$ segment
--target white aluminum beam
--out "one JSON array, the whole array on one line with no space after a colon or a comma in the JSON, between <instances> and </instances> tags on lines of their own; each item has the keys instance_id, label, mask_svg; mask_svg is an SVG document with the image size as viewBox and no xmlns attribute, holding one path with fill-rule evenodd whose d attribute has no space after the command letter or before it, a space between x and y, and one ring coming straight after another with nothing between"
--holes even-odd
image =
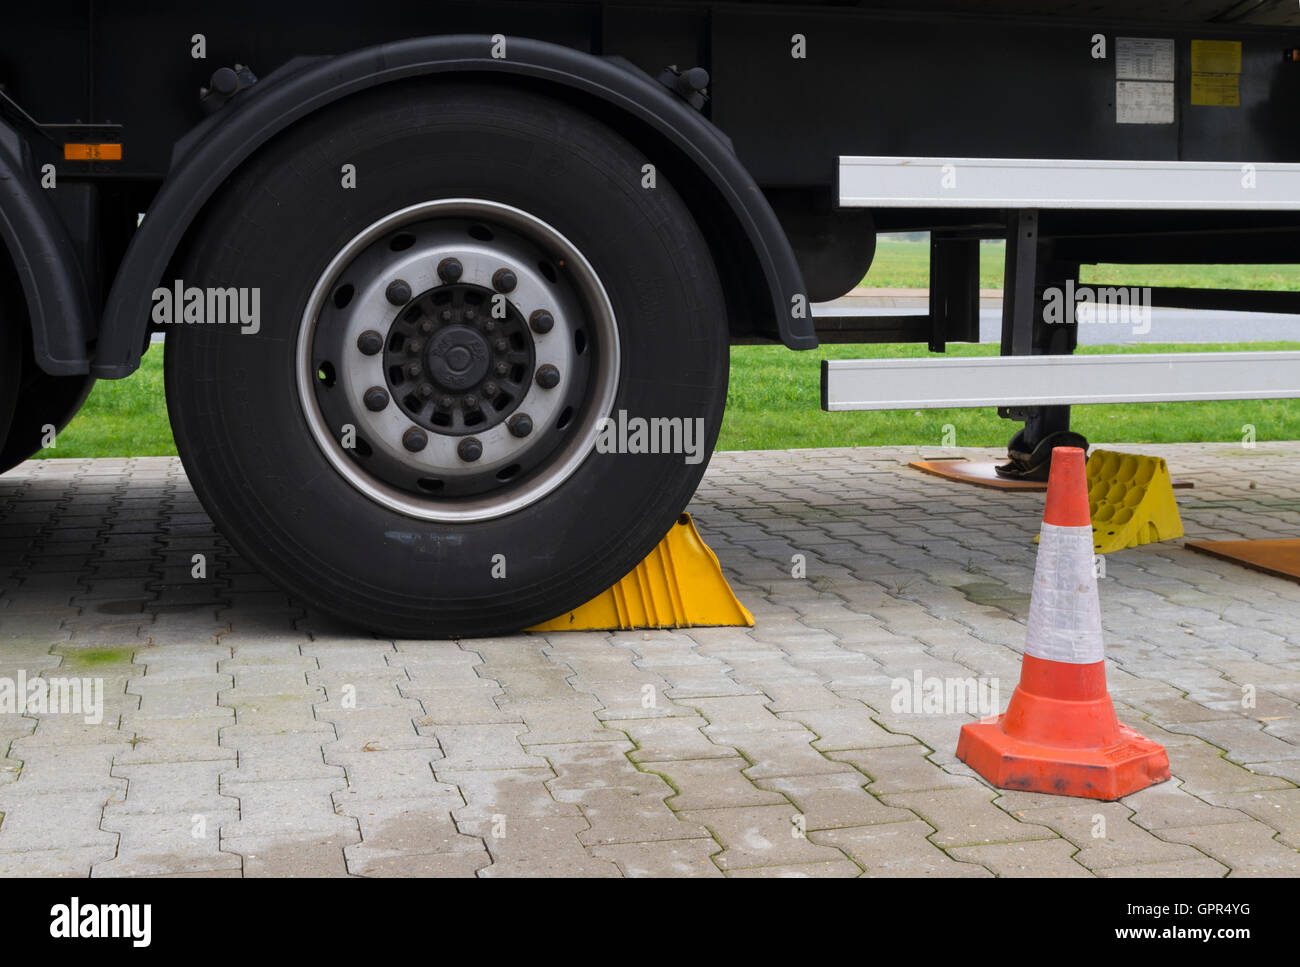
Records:
<instances>
[{"instance_id":1,"label":"white aluminum beam","mask_svg":"<svg viewBox=\"0 0 1300 967\"><path fill-rule=\"evenodd\" d=\"M838 167L839 207L1066 209L1127 210L1300 210L1300 163L1123 161L871 156L841 156Z\"/></svg>"},{"instance_id":2,"label":"white aluminum beam","mask_svg":"<svg viewBox=\"0 0 1300 967\"><path fill-rule=\"evenodd\" d=\"M983 407L1214 400L1239 400L1300 398L1300 352L1217 352L1197 353L992 357L941 357L912 359L824 360L822 364L822 408L831 411Z\"/></svg>"}]
</instances>

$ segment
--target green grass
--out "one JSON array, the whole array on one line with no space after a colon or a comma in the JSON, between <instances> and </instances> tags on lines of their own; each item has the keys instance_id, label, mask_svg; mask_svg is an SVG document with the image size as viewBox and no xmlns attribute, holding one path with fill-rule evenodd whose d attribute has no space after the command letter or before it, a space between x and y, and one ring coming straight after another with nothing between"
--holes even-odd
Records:
<instances>
[{"instance_id":1,"label":"green grass","mask_svg":"<svg viewBox=\"0 0 1300 967\"><path fill-rule=\"evenodd\" d=\"M1109 285L1271 290L1278 291L1300 291L1300 265L1209 265L1205 266L1100 264L1082 266L1081 281L1088 284ZM929 288L929 242L882 239L878 244L874 262L862 285L877 288ZM1002 242L985 242L980 245L980 289L1002 289L1005 247Z\"/></svg>"},{"instance_id":2,"label":"green grass","mask_svg":"<svg viewBox=\"0 0 1300 967\"><path fill-rule=\"evenodd\" d=\"M956 446L1003 446L1018 426L988 410L926 410L826 413L819 409L820 359L921 357L929 353L922 345L884 345L880 346L829 346L809 352L792 352L779 346L733 347L730 389L719 448L729 450L888 445L941 446L946 423L954 428ZM1253 424L1259 441L1300 439L1300 400L1207 402L1075 407L1073 426L1095 443L1241 440L1243 424ZM58 437L56 448L42 451L38 457L109 457L174 455L176 451L165 413L161 346L153 346L145 356L140 372L123 381L99 381L82 411ZM1300 343L1279 343L1114 346L1080 347L1078 353L1300 349ZM949 355L990 356L999 352L995 345L951 345Z\"/></svg>"},{"instance_id":3,"label":"green grass","mask_svg":"<svg viewBox=\"0 0 1300 967\"><path fill-rule=\"evenodd\" d=\"M145 353L140 370L126 380L98 380L81 411L57 437L55 447L39 451L37 458L53 457L62 458L150 456L171 456L177 453L166 412L163 384L163 351L161 345L154 345Z\"/></svg>"}]
</instances>

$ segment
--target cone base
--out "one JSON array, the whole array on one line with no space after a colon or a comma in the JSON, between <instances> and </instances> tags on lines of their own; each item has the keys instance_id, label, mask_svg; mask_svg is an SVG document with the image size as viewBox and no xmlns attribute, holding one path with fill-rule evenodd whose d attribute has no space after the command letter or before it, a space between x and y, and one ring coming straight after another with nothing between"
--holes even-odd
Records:
<instances>
[{"instance_id":1,"label":"cone base","mask_svg":"<svg viewBox=\"0 0 1300 967\"><path fill-rule=\"evenodd\" d=\"M1111 801L1170 778L1168 757L1164 748L1124 725L1119 725L1119 742L1103 748L1064 748L1042 745L1008 736L1003 730L1003 715L962 726L956 756L998 788Z\"/></svg>"}]
</instances>

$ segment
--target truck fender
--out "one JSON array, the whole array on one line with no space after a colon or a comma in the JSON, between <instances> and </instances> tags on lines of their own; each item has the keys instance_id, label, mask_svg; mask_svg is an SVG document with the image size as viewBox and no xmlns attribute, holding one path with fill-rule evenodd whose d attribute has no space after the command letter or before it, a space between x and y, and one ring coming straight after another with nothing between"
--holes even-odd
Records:
<instances>
[{"instance_id":1,"label":"truck fender","mask_svg":"<svg viewBox=\"0 0 1300 967\"><path fill-rule=\"evenodd\" d=\"M129 247L109 293L91 370L98 377L117 378L130 374L139 364L147 333L152 293L200 210L244 160L290 124L350 94L406 78L447 73L508 75L577 93L614 109L615 116L665 139L705 177L722 213L730 217L747 242L753 270L747 282L759 286L758 317L746 322L756 334L802 350L817 346L801 274L791 246L770 205L733 151L730 141L711 122L623 58L595 56L566 47L520 37L508 38L508 57L492 57L494 42L489 36L449 35L404 40L332 57L302 58L290 62L232 98L229 103L178 142L169 173Z\"/></svg>"},{"instance_id":2,"label":"truck fender","mask_svg":"<svg viewBox=\"0 0 1300 967\"><path fill-rule=\"evenodd\" d=\"M0 236L19 278L32 328L34 355L42 370L51 375L72 375L88 373L87 342L94 332L94 319L78 256L61 219L31 171L26 143L14 128L0 121Z\"/></svg>"}]
</instances>

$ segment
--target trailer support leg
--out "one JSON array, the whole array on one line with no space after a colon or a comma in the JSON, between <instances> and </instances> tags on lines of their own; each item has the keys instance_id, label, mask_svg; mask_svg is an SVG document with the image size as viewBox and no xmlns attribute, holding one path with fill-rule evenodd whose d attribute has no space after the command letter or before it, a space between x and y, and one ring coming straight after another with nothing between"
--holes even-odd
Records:
<instances>
[{"instance_id":1,"label":"trailer support leg","mask_svg":"<svg viewBox=\"0 0 1300 967\"><path fill-rule=\"evenodd\" d=\"M1050 260L1050 246L1041 239L1039 214L1035 209L1012 212L1008 220L1004 289L1001 355L1071 355L1077 344L1077 321L1071 311L1063 321L1048 323L1041 309L1047 287L1064 286L1067 279L1077 279L1079 266ZM999 408L999 414L1025 423L1008 444L1009 463L997 469L1000 476L1017 479L1047 480L1053 447L1065 445L1087 448L1087 440L1070 431L1070 409L1069 405Z\"/></svg>"}]
</instances>

